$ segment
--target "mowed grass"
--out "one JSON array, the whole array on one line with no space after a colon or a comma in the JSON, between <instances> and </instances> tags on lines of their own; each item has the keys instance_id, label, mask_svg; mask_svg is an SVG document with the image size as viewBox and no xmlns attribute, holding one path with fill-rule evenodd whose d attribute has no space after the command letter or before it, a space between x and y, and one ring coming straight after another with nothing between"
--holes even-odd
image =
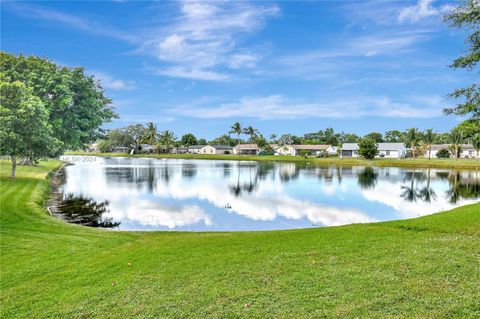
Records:
<instances>
[{"instance_id":1,"label":"mowed grass","mask_svg":"<svg viewBox=\"0 0 480 319\"><path fill-rule=\"evenodd\" d=\"M67 152L66 155L81 155L90 156L113 157L133 157L164 158L191 159L220 160L262 161L289 162L306 163L314 165L345 165L349 166L353 165L374 166L416 167L423 168L446 168L469 169L480 169L480 159L447 159L429 158L401 159L375 158L371 160L367 160L362 158L342 158L336 157L322 158L295 156L274 156L240 155L226 154L228 155L202 154L137 154L133 155L122 153L100 153L78 152Z\"/></svg>"},{"instance_id":2,"label":"mowed grass","mask_svg":"<svg viewBox=\"0 0 480 319\"><path fill-rule=\"evenodd\" d=\"M1 318L323 318L480 318L480 204L461 207L452 211L412 220L316 229L266 232L224 233L129 232L108 231L67 224L50 217L41 205L50 185L45 175L60 163L48 160L37 167L19 167L17 180L7 180L9 165L1 164L1 222L0 226Z\"/></svg>"}]
</instances>

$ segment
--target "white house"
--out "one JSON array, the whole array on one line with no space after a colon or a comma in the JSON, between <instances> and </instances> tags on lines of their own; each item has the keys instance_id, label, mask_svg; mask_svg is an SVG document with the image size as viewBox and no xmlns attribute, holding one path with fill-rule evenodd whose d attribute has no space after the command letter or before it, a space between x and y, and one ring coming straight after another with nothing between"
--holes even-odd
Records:
<instances>
[{"instance_id":1,"label":"white house","mask_svg":"<svg viewBox=\"0 0 480 319\"><path fill-rule=\"evenodd\" d=\"M306 151L313 155L319 155L325 152L330 155L337 155L337 147L329 145L282 145L284 146L279 146L275 148L275 155L283 155L298 156L301 151Z\"/></svg>"},{"instance_id":2,"label":"white house","mask_svg":"<svg viewBox=\"0 0 480 319\"><path fill-rule=\"evenodd\" d=\"M234 147L233 148L233 153L237 155L254 155L258 154L260 150L257 144L239 144Z\"/></svg>"},{"instance_id":3,"label":"white house","mask_svg":"<svg viewBox=\"0 0 480 319\"><path fill-rule=\"evenodd\" d=\"M201 149L207 145L192 145L187 147L187 152L191 154L199 154Z\"/></svg>"},{"instance_id":4,"label":"white house","mask_svg":"<svg viewBox=\"0 0 480 319\"><path fill-rule=\"evenodd\" d=\"M390 158L405 158L407 154L407 149L404 143L378 143L378 149L379 153L377 157Z\"/></svg>"},{"instance_id":5,"label":"white house","mask_svg":"<svg viewBox=\"0 0 480 319\"><path fill-rule=\"evenodd\" d=\"M201 154L230 154L233 152L233 148L231 146L225 145L205 145L200 149L198 153Z\"/></svg>"},{"instance_id":6,"label":"white house","mask_svg":"<svg viewBox=\"0 0 480 319\"><path fill-rule=\"evenodd\" d=\"M347 157L359 157L358 152L359 147L357 143L344 143L341 148L340 157L340 158Z\"/></svg>"},{"instance_id":7,"label":"white house","mask_svg":"<svg viewBox=\"0 0 480 319\"><path fill-rule=\"evenodd\" d=\"M407 151L405 144L401 143L378 143L378 155L375 157L390 158L402 158L406 157ZM340 156L341 158L346 157L359 157L358 151L359 147L357 143L344 143L342 146Z\"/></svg>"},{"instance_id":8,"label":"white house","mask_svg":"<svg viewBox=\"0 0 480 319\"><path fill-rule=\"evenodd\" d=\"M143 153L154 153L155 150L154 146L153 146L149 144L140 144L140 152Z\"/></svg>"},{"instance_id":9,"label":"white house","mask_svg":"<svg viewBox=\"0 0 480 319\"><path fill-rule=\"evenodd\" d=\"M472 144L461 144L460 146L460 150L459 157L462 158L480 158L479 154L477 153ZM452 156L453 156L451 144L435 144L431 145L431 152L430 154L431 158L436 158L437 154L440 150L445 149L449 151L451 157ZM425 156L426 157L428 157L428 150Z\"/></svg>"},{"instance_id":10,"label":"white house","mask_svg":"<svg viewBox=\"0 0 480 319\"><path fill-rule=\"evenodd\" d=\"M115 153L127 153L129 149L129 147L121 146L115 146L114 148L113 146L112 152Z\"/></svg>"}]
</instances>

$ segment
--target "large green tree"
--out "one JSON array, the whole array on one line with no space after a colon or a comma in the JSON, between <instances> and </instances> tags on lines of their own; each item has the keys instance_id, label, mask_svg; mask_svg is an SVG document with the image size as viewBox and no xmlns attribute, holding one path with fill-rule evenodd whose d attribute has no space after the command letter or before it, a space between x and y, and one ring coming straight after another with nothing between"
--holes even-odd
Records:
<instances>
[{"instance_id":1,"label":"large green tree","mask_svg":"<svg viewBox=\"0 0 480 319\"><path fill-rule=\"evenodd\" d=\"M30 88L33 95L41 100L47 112L48 121L51 126L53 137L61 141L63 150L68 149L79 149L96 140L104 133L100 128L102 124L117 117L111 105L111 100L106 97L100 83L92 76L86 75L84 68L58 66L46 58L31 56L9 54L2 51L0 55L0 72L3 81L11 83L18 81L24 83L26 87Z\"/></svg>"},{"instance_id":2,"label":"large green tree","mask_svg":"<svg viewBox=\"0 0 480 319\"><path fill-rule=\"evenodd\" d=\"M373 159L378 153L378 145L377 143L374 139L366 137L368 138L362 138L359 142L358 144L359 148L358 153L363 157L367 159Z\"/></svg>"},{"instance_id":3,"label":"large green tree","mask_svg":"<svg viewBox=\"0 0 480 319\"><path fill-rule=\"evenodd\" d=\"M26 87L23 83L18 81L12 82L6 82L0 81L0 154L10 156L12 163L10 178L15 178L16 165L18 157L30 157L51 156L59 153L62 146L61 142L53 136L52 127L49 123L48 118L48 112L39 97L34 96L32 90Z\"/></svg>"},{"instance_id":4,"label":"large green tree","mask_svg":"<svg viewBox=\"0 0 480 319\"><path fill-rule=\"evenodd\" d=\"M181 139L181 144L185 146L189 146L196 145L197 143L197 138L191 133L186 133L188 134L184 134Z\"/></svg>"},{"instance_id":5,"label":"large green tree","mask_svg":"<svg viewBox=\"0 0 480 319\"><path fill-rule=\"evenodd\" d=\"M476 72L475 69L480 59L480 0L466 0L449 14L444 19L449 23L451 27L456 28L465 29L469 34L466 40L467 48L464 54L453 61L451 67L455 69L461 68ZM445 114L469 115L474 119L480 119L480 85L474 82L471 86L454 90L450 96L459 101L455 106L444 109Z\"/></svg>"}]
</instances>

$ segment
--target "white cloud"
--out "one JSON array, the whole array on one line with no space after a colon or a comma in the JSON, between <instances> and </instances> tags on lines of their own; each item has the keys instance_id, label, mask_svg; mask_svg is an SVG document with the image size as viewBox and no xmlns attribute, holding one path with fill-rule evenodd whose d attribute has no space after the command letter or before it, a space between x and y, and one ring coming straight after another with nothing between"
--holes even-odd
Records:
<instances>
[{"instance_id":1,"label":"white cloud","mask_svg":"<svg viewBox=\"0 0 480 319\"><path fill-rule=\"evenodd\" d=\"M375 97L363 96L348 97L340 99L336 98L325 98L321 101L305 102L287 98L281 95L272 95L264 97L245 97L236 102L224 103L217 106L207 106L203 105L191 106L181 106L174 108L172 112L186 116L201 118L232 118L245 117L263 119L287 119L310 118L355 118L368 116L412 118L427 118L441 115L441 98L433 97L414 97L412 103L394 101L388 97L382 96Z\"/></svg>"},{"instance_id":2,"label":"white cloud","mask_svg":"<svg viewBox=\"0 0 480 319\"><path fill-rule=\"evenodd\" d=\"M202 221L205 225L212 225L211 217L206 214L203 209L195 205L173 206L169 206L156 202L144 200L134 200L123 207L129 207L126 209L117 209L116 212L121 212L124 216L113 215L111 214L107 217L113 217L117 220L124 220L125 218L131 221L139 222L141 225L148 226L164 226L170 229L197 224Z\"/></svg>"},{"instance_id":3,"label":"white cloud","mask_svg":"<svg viewBox=\"0 0 480 319\"><path fill-rule=\"evenodd\" d=\"M114 38L131 42L136 38L130 33L121 31L111 27L104 25L73 15L54 10L43 8L40 6L15 2L11 2L7 5L18 14L25 17L52 21L68 25L74 28L94 34Z\"/></svg>"},{"instance_id":4,"label":"white cloud","mask_svg":"<svg viewBox=\"0 0 480 319\"><path fill-rule=\"evenodd\" d=\"M224 71L218 69L226 69L251 68L260 57L253 53L243 53L247 50L239 44L242 36L247 33L255 31L262 27L265 19L278 13L279 9L275 6L265 6L253 5L241 2L224 3L220 2L207 3L186 1L180 3L181 15L169 24L155 31L143 41L141 51L155 56L160 61L167 64L163 67L155 72L167 76L200 80L223 81L231 77Z\"/></svg>"},{"instance_id":5,"label":"white cloud","mask_svg":"<svg viewBox=\"0 0 480 319\"><path fill-rule=\"evenodd\" d=\"M134 81L124 80L119 79L112 76L103 72L99 72L95 71L93 73L95 78L99 80L101 83L103 88L107 89L118 90L131 90L136 89L136 86Z\"/></svg>"},{"instance_id":6,"label":"white cloud","mask_svg":"<svg viewBox=\"0 0 480 319\"><path fill-rule=\"evenodd\" d=\"M202 69L198 69L179 66L174 67L170 67L163 69L159 69L155 70L156 74L169 76L171 77L182 78L198 80L217 81L223 81L229 79L229 75L227 74Z\"/></svg>"},{"instance_id":7,"label":"white cloud","mask_svg":"<svg viewBox=\"0 0 480 319\"><path fill-rule=\"evenodd\" d=\"M425 18L436 16L446 13L454 9L455 6L447 4L436 7L432 5L433 0L419 0L416 5L406 7L401 9L398 16L398 21L401 22L409 21L413 22L417 22Z\"/></svg>"}]
</instances>

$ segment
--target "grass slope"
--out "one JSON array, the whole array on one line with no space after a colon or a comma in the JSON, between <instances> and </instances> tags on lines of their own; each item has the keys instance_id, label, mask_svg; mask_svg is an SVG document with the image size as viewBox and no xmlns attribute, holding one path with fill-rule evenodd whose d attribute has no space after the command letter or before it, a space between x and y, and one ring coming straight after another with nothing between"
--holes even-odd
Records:
<instances>
[{"instance_id":1,"label":"grass slope","mask_svg":"<svg viewBox=\"0 0 480 319\"><path fill-rule=\"evenodd\" d=\"M229 155L213 155L191 154L145 154L131 155L123 153L99 153L77 152L67 152L66 155L82 155L91 156L114 157L139 157L162 158L197 159L216 160L236 160L259 161L294 162L309 163L315 165L362 165L406 167L435 168L480 169L480 160L476 159L441 159L433 158L429 160L424 158L408 159L387 159L377 158L372 160L368 160L361 158L340 158L336 157L326 158L306 158L299 156L279 156Z\"/></svg>"},{"instance_id":2,"label":"grass slope","mask_svg":"<svg viewBox=\"0 0 480 319\"><path fill-rule=\"evenodd\" d=\"M470 205L447 212L412 220L319 229L244 233L171 233L167 232L133 233L99 230L68 224L50 217L39 205L50 187L45 175L60 163L51 160L36 167L20 167L16 181L7 180L9 165L1 166L0 242L1 292L1 317L6 318L253 318L311 318L331 317L354 318L479 318L480 312L480 204Z\"/></svg>"}]
</instances>

